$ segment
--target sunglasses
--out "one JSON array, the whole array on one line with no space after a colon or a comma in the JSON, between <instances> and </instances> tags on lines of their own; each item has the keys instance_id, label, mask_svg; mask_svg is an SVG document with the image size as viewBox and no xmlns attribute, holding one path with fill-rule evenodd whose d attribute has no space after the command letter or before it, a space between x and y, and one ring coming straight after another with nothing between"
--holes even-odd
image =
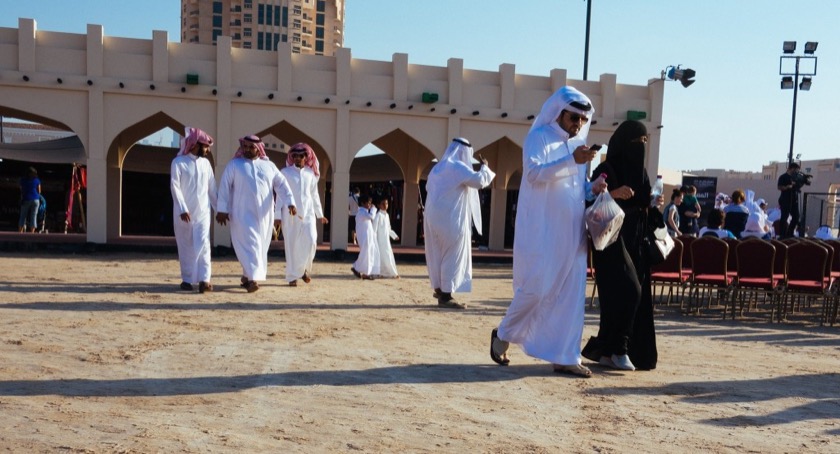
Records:
<instances>
[{"instance_id":1,"label":"sunglasses","mask_svg":"<svg viewBox=\"0 0 840 454\"><path fill-rule=\"evenodd\" d=\"M586 117L575 113L569 113L569 117L570 121L575 122L581 122L585 124L590 120Z\"/></svg>"},{"instance_id":2,"label":"sunglasses","mask_svg":"<svg viewBox=\"0 0 840 454\"><path fill-rule=\"evenodd\" d=\"M306 155L306 151L292 150L291 149L290 154L294 157L305 157Z\"/></svg>"}]
</instances>

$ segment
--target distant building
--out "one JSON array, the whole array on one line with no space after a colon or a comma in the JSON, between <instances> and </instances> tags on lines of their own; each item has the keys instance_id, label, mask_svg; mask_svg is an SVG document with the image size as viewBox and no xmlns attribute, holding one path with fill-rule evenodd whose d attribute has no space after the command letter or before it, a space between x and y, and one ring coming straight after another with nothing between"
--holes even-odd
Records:
<instances>
[{"instance_id":1,"label":"distant building","mask_svg":"<svg viewBox=\"0 0 840 454\"><path fill-rule=\"evenodd\" d=\"M344 0L181 0L181 42L215 44L219 36L231 36L232 47L276 51L280 42L289 42L293 53L333 56L336 49L343 47L344 21Z\"/></svg>"},{"instance_id":2,"label":"distant building","mask_svg":"<svg viewBox=\"0 0 840 454\"><path fill-rule=\"evenodd\" d=\"M50 126L34 123L10 121L6 120L2 120L2 126L0 130L2 130L2 143L12 143L16 144L21 143L41 142L68 137L75 133Z\"/></svg>"}]
</instances>

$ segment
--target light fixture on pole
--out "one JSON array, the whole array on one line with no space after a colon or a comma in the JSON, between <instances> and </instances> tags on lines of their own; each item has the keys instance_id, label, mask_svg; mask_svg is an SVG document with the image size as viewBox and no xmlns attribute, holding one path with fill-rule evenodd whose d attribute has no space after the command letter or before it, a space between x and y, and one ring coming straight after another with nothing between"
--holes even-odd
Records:
<instances>
[{"instance_id":1,"label":"light fixture on pole","mask_svg":"<svg viewBox=\"0 0 840 454\"><path fill-rule=\"evenodd\" d=\"M692 69L686 68L682 68L680 64L676 66L669 66L661 72L661 80L667 80L678 81L686 88L693 84L696 80L692 80L695 76L697 72Z\"/></svg>"},{"instance_id":2,"label":"light fixture on pole","mask_svg":"<svg viewBox=\"0 0 840 454\"><path fill-rule=\"evenodd\" d=\"M781 80L781 89L793 89L793 98L790 141L790 145L788 155L788 165L794 162L793 156L798 92L800 90L806 91L810 90L812 83L812 76L816 76L817 66L817 57L813 55L817 48L819 42L807 41L804 47L804 55L793 55L796 49L797 41L784 41L783 46L783 55L780 56L780 66L779 75L783 76ZM800 82L800 76L803 76L801 83Z\"/></svg>"}]
</instances>

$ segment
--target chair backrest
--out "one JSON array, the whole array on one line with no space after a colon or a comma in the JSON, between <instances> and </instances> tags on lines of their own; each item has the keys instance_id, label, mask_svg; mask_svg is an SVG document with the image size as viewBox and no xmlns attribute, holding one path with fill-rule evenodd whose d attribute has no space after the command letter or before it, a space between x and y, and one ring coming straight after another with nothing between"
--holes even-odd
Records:
<instances>
[{"instance_id":1,"label":"chair backrest","mask_svg":"<svg viewBox=\"0 0 840 454\"><path fill-rule=\"evenodd\" d=\"M737 259L736 250L739 245L742 241L735 238L722 238L729 246L729 251L727 265L727 270L730 272L734 272L738 270L738 261Z\"/></svg>"},{"instance_id":2,"label":"chair backrest","mask_svg":"<svg viewBox=\"0 0 840 454\"><path fill-rule=\"evenodd\" d=\"M726 274L729 249L729 245L724 241L718 238L712 237L701 237L694 241L691 246L692 252L692 272L694 275L705 274L713 274L717 275Z\"/></svg>"},{"instance_id":3,"label":"chair backrest","mask_svg":"<svg viewBox=\"0 0 840 454\"><path fill-rule=\"evenodd\" d=\"M789 237L781 240L784 243L788 245L790 245L798 243L801 240L797 237Z\"/></svg>"},{"instance_id":4,"label":"chair backrest","mask_svg":"<svg viewBox=\"0 0 840 454\"><path fill-rule=\"evenodd\" d=\"M789 281L799 280L818 281L823 281L826 263L828 256L828 250L817 243L801 241L791 245L788 247L787 276Z\"/></svg>"},{"instance_id":5,"label":"chair backrest","mask_svg":"<svg viewBox=\"0 0 840 454\"><path fill-rule=\"evenodd\" d=\"M770 242L776 249L776 253L774 263L774 274L781 275L785 275L786 271L787 261L787 257L788 245L782 241L771 239Z\"/></svg>"},{"instance_id":6,"label":"chair backrest","mask_svg":"<svg viewBox=\"0 0 840 454\"><path fill-rule=\"evenodd\" d=\"M827 249L828 255L825 266L824 273L824 277L829 277L831 273L834 256L837 251L835 250L834 246L823 240L815 239L814 242Z\"/></svg>"},{"instance_id":7,"label":"chair backrest","mask_svg":"<svg viewBox=\"0 0 840 454\"><path fill-rule=\"evenodd\" d=\"M666 259L666 260L659 264L651 267L651 273L661 272L674 273L681 273L682 269L683 253L684 249L683 242L679 239L674 239L674 247Z\"/></svg>"},{"instance_id":8,"label":"chair backrest","mask_svg":"<svg viewBox=\"0 0 840 454\"><path fill-rule=\"evenodd\" d=\"M834 254L832 262L831 270L834 272L840 272L840 240L826 240L825 242L830 245L834 248Z\"/></svg>"},{"instance_id":9,"label":"chair backrest","mask_svg":"<svg viewBox=\"0 0 840 454\"><path fill-rule=\"evenodd\" d=\"M741 212L727 212L725 216L724 224L724 228L729 231L733 233L736 237L740 237L741 232L745 229L749 214Z\"/></svg>"},{"instance_id":10,"label":"chair backrest","mask_svg":"<svg viewBox=\"0 0 840 454\"><path fill-rule=\"evenodd\" d=\"M683 243L683 249L682 268L686 269L690 269L692 265L691 245L697 238L693 236L686 235L682 235L677 238Z\"/></svg>"},{"instance_id":11,"label":"chair backrest","mask_svg":"<svg viewBox=\"0 0 840 454\"><path fill-rule=\"evenodd\" d=\"M744 240L737 244L736 253L729 256L735 255L737 264L737 274L739 278L773 278L776 252L776 247L768 241L757 239L750 239Z\"/></svg>"}]
</instances>

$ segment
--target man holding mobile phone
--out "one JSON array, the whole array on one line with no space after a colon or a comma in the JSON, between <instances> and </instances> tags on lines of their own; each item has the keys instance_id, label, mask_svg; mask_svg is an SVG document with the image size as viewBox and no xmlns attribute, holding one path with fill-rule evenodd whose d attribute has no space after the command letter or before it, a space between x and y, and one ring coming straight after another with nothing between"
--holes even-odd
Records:
<instances>
[{"instance_id":1,"label":"man holding mobile phone","mask_svg":"<svg viewBox=\"0 0 840 454\"><path fill-rule=\"evenodd\" d=\"M584 216L584 199L591 200L607 187L603 180L592 184L587 181L587 164L595 157L598 147L587 147L586 140L594 110L589 98L573 87L567 86L560 89L546 101L524 141L523 154L523 175L519 195L515 229L513 277L514 298L501 324L491 334L491 359L501 365L508 364L507 351L509 343L520 344L526 354L552 363L555 372L589 378L591 371L581 364L580 343L583 330L587 249Z\"/></svg>"}]
</instances>

